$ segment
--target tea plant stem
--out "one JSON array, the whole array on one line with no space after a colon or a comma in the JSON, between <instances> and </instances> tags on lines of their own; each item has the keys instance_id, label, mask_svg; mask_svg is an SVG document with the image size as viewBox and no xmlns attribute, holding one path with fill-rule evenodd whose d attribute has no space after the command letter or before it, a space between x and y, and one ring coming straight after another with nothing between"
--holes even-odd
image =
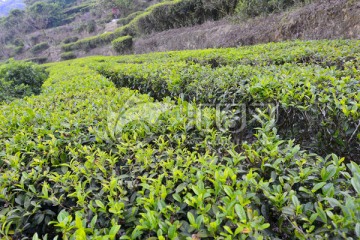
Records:
<instances>
[{"instance_id":1,"label":"tea plant stem","mask_svg":"<svg viewBox=\"0 0 360 240\"><path fill-rule=\"evenodd\" d=\"M360 125L360 121L359 121L356 128L352 134L349 140L347 141L350 142L353 140L353 139L356 133L359 129Z\"/></svg>"},{"instance_id":2,"label":"tea plant stem","mask_svg":"<svg viewBox=\"0 0 360 240\"><path fill-rule=\"evenodd\" d=\"M306 235L302 229L294 224L286 215L285 217L295 229L296 229L305 237ZM304 238L307 239L308 239L308 238Z\"/></svg>"}]
</instances>

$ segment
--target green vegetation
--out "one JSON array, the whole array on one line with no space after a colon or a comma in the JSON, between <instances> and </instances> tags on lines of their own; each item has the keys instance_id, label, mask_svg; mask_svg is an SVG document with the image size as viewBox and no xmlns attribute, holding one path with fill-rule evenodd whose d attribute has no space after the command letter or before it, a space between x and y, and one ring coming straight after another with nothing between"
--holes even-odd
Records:
<instances>
[{"instance_id":1,"label":"green vegetation","mask_svg":"<svg viewBox=\"0 0 360 240\"><path fill-rule=\"evenodd\" d=\"M92 6L92 5L88 3L84 3L86 4L82 4L78 5L68 8L63 11L63 14L70 15L79 13L91 11L90 10Z\"/></svg>"},{"instance_id":2,"label":"green vegetation","mask_svg":"<svg viewBox=\"0 0 360 240\"><path fill-rule=\"evenodd\" d=\"M126 17L122 18L117 21L117 24L123 25L127 25L128 24L136 17L143 13L143 11L138 11L136 12L135 12L131 14Z\"/></svg>"},{"instance_id":3,"label":"green vegetation","mask_svg":"<svg viewBox=\"0 0 360 240\"><path fill-rule=\"evenodd\" d=\"M23 61L36 63L38 64L42 64L47 62L48 60L48 58L43 56L39 56L41 57L37 57L26 59Z\"/></svg>"},{"instance_id":4,"label":"green vegetation","mask_svg":"<svg viewBox=\"0 0 360 240\"><path fill-rule=\"evenodd\" d=\"M75 59L77 57L75 53L71 52L67 52L63 53L60 55L61 59L62 60L66 60Z\"/></svg>"},{"instance_id":5,"label":"green vegetation","mask_svg":"<svg viewBox=\"0 0 360 240\"><path fill-rule=\"evenodd\" d=\"M79 40L79 41L73 43L65 44L61 47L63 51L67 51L82 50L87 51L91 49L95 48L99 46L105 45L109 43L115 39L119 37L127 35L126 34L128 29L125 27L123 27L118 29L114 32L104 33L98 36L91 37Z\"/></svg>"},{"instance_id":6,"label":"green vegetation","mask_svg":"<svg viewBox=\"0 0 360 240\"><path fill-rule=\"evenodd\" d=\"M73 37L69 37L64 39L63 42L65 44L66 44L78 41L79 39L79 38L75 36Z\"/></svg>"},{"instance_id":7,"label":"green vegetation","mask_svg":"<svg viewBox=\"0 0 360 240\"><path fill-rule=\"evenodd\" d=\"M43 68L32 63L10 60L8 62L0 66L0 102L6 101L10 101L16 98L21 98L26 96L30 96L34 94L39 94L41 89L42 84L48 75Z\"/></svg>"},{"instance_id":8,"label":"green vegetation","mask_svg":"<svg viewBox=\"0 0 360 240\"><path fill-rule=\"evenodd\" d=\"M42 52L50 47L48 43L47 42L44 42L37 44L30 49L30 50L33 54L37 54Z\"/></svg>"},{"instance_id":9,"label":"green vegetation","mask_svg":"<svg viewBox=\"0 0 360 240\"><path fill-rule=\"evenodd\" d=\"M308 42L290 42L229 49L171 52L144 55L109 57L91 57L46 65L50 75L43 85L40 95L17 100L0 106L0 175L0 235L16 238L51 239L150 239L306 239L360 238L360 171L359 162L360 126L359 41L312 41Z\"/></svg>"},{"instance_id":10,"label":"green vegetation","mask_svg":"<svg viewBox=\"0 0 360 240\"><path fill-rule=\"evenodd\" d=\"M113 41L112 40L112 45L115 51L119 53L123 53L123 52L132 48L133 41L131 36L126 36L118 38Z\"/></svg>"}]
</instances>

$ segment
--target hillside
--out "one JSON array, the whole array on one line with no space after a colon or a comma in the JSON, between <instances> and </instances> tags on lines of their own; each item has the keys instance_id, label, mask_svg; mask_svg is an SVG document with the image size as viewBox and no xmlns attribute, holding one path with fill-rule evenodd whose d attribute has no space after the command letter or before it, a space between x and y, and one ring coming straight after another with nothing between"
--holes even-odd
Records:
<instances>
[{"instance_id":1,"label":"hillside","mask_svg":"<svg viewBox=\"0 0 360 240\"><path fill-rule=\"evenodd\" d=\"M129 1L93 0L64 0L58 1L44 0L40 1L26 0L26 6L25 10L17 10L12 12L6 17L0 18L0 58L4 60L13 57L17 59L28 59L32 61L41 62L60 60L60 48L62 44L69 43L103 33L104 31L113 30L119 25L109 27L112 23L113 19L119 17L125 17L132 13L141 11L158 2L157 0L144 1L142 0Z\"/></svg>"},{"instance_id":2,"label":"hillside","mask_svg":"<svg viewBox=\"0 0 360 240\"><path fill-rule=\"evenodd\" d=\"M262 16L244 21L236 19L226 19L219 21L212 21L201 25L170 30L138 38L135 42L133 49L134 53L144 53L160 51L179 50L208 48L233 47L270 42L278 42L290 40L349 39L360 39L360 1L355 1L351 2L344 0L332 0L328 1L316 1L311 4L281 13L272 14L268 16Z\"/></svg>"},{"instance_id":3,"label":"hillside","mask_svg":"<svg viewBox=\"0 0 360 240\"><path fill-rule=\"evenodd\" d=\"M338 0L317 0L311 1L303 0L259 2L261 1L227 0L195 1L187 0L145 1L141 0L131 1L112 1L108 0L90 1L64 1L64 3L46 5L56 14L48 15L41 13L31 15L35 8L29 5L24 12L15 13L3 20L3 31L0 23L0 56L4 60L11 57L43 63L93 55L114 55L134 53L144 53L156 51L195 49L214 47L234 47L259 43L274 42L295 39L311 40L316 39L358 39L360 35L360 6L358 1ZM121 43L121 38L131 36L127 43ZM29 1L33 4L41 2L48 4L44 1ZM61 10L56 10L61 4ZM118 38L117 42L111 43Z\"/></svg>"},{"instance_id":4,"label":"hillside","mask_svg":"<svg viewBox=\"0 0 360 240\"><path fill-rule=\"evenodd\" d=\"M246 47L158 53L112 57L98 56L42 65L13 61L0 65L0 203L0 238L9 239L168 239L172 240L185 239L358 239L360 235L360 71L360 40L323 41L296 41L258 45Z\"/></svg>"}]
</instances>

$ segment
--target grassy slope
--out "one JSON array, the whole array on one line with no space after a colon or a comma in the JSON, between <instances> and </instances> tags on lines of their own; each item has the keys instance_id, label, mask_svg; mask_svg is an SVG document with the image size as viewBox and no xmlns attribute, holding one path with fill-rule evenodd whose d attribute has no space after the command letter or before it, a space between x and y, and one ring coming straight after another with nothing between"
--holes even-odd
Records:
<instances>
[{"instance_id":1,"label":"grassy slope","mask_svg":"<svg viewBox=\"0 0 360 240\"><path fill-rule=\"evenodd\" d=\"M331 154L333 145L346 149L341 143L321 142L325 147L326 158L306 151L289 139L297 136L279 136L276 127L280 127L266 111L258 116L259 123L248 126L247 132L258 131L253 137L244 137L238 146L229 130L221 130L217 124L217 115L213 105L200 110L198 103L227 103L237 101L244 104L265 102L276 103L284 110L288 109L296 124L306 121L296 117L307 115L313 129L323 120L325 125L317 126L323 137L329 137L325 132L338 130L338 140L348 140L355 133L348 145L358 146L360 136L353 129L359 120L359 74L357 70L359 41L323 41L319 42L293 42L263 45L245 48L158 53L147 55L112 57L92 57L46 65L51 75L44 85L42 94L0 106L0 170L0 215L1 235L32 236L36 231L40 237L47 232L51 238L58 232L63 238L78 239L142 239L150 237L176 239L195 239L204 237L229 239L250 237L311 239L317 237L359 237L360 191L360 168L350 159L344 159ZM194 104L162 97L169 96L174 99L181 93L190 100L195 99ZM131 90L117 87L130 87L140 91ZM343 127L352 128L349 134ZM155 100L141 93L149 93ZM196 118L201 111L201 122ZM304 126L295 125L295 131ZM356 154L356 148L347 150Z\"/></svg>"}]
</instances>

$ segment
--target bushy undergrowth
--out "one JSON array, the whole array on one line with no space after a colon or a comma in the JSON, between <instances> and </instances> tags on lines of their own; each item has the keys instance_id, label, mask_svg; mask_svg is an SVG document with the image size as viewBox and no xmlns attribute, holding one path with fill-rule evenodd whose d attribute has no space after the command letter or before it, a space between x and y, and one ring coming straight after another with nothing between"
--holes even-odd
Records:
<instances>
[{"instance_id":1,"label":"bushy undergrowth","mask_svg":"<svg viewBox=\"0 0 360 240\"><path fill-rule=\"evenodd\" d=\"M358 41L322 41L318 42L292 42L243 48L160 53L146 55L111 57L92 57L47 65L51 77L43 85L42 94L0 106L0 234L10 238L57 239L307 239L360 238L360 169L357 158L344 157L334 154L333 148L359 156L356 148L347 150L347 145L332 142L333 138L352 137L348 144L357 147L360 137L356 124L359 120L359 106ZM247 120L256 119L245 127L245 136L239 138L240 132L234 134L234 126L228 122L236 117L222 118L224 111L219 111L218 106L247 106L251 110ZM312 132L315 137L318 131L323 135L323 148L307 148L314 139L300 141L301 129ZM287 118L279 121L279 112ZM292 129L287 136L285 128Z\"/></svg>"},{"instance_id":2,"label":"bushy undergrowth","mask_svg":"<svg viewBox=\"0 0 360 240\"><path fill-rule=\"evenodd\" d=\"M33 63L27 62L10 60L6 63L0 66L0 101L10 101L16 98L21 98L26 96L30 96L34 94L39 94L41 89L42 84L48 75L43 68Z\"/></svg>"}]
</instances>

